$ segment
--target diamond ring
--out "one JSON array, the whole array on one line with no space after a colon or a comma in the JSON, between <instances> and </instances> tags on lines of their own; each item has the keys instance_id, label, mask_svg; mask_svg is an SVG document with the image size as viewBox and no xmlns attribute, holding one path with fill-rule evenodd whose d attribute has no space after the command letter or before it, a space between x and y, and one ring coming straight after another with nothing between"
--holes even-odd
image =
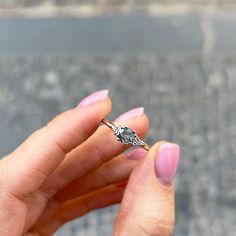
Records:
<instances>
[{"instance_id":1,"label":"diamond ring","mask_svg":"<svg viewBox=\"0 0 236 236\"><path fill-rule=\"evenodd\" d=\"M146 150L149 150L150 146L143 141L142 141L136 133L135 131L130 128L126 126L119 125L115 125L115 124L105 119L104 118L101 122L107 126L112 130L118 141L122 142L123 144L130 145L137 147L140 147Z\"/></svg>"}]
</instances>

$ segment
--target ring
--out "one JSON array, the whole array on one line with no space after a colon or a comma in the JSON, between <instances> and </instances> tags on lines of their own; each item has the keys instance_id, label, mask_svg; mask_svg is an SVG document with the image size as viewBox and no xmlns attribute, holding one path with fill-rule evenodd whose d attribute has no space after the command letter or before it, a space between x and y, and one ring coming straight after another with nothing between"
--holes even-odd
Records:
<instances>
[{"instance_id":1,"label":"ring","mask_svg":"<svg viewBox=\"0 0 236 236\"><path fill-rule=\"evenodd\" d=\"M142 141L136 133L135 130L133 130L130 128L126 126L119 125L115 125L115 124L105 119L104 118L101 122L107 126L112 130L118 141L122 142L123 144L130 145L137 147L140 147L146 150L148 150L150 149L149 145Z\"/></svg>"}]
</instances>

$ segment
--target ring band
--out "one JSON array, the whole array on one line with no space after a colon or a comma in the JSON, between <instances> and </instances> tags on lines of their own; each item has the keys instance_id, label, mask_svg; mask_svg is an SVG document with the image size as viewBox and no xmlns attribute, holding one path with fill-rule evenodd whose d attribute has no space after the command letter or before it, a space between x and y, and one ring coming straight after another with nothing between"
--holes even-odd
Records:
<instances>
[{"instance_id":1,"label":"ring band","mask_svg":"<svg viewBox=\"0 0 236 236\"><path fill-rule=\"evenodd\" d=\"M137 147L140 147L146 150L149 150L150 148L148 144L141 140L134 130L126 126L119 125L115 125L115 124L105 119L104 118L101 122L107 126L112 130L118 141L122 142L123 144L130 145Z\"/></svg>"}]
</instances>

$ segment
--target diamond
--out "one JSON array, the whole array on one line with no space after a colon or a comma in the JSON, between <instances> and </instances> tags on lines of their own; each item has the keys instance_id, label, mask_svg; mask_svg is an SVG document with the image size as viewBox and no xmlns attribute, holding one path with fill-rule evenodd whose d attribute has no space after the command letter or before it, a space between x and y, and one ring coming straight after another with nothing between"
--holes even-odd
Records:
<instances>
[{"instance_id":1,"label":"diamond","mask_svg":"<svg viewBox=\"0 0 236 236\"><path fill-rule=\"evenodd\" d=\"M118 136L119 139L123 140L124 143L132 143L132 142L136 136L135 132L132 129L125 127L123 129L122 127L120 134Z\"/></svg>"},{"instance_id":2,"label":"diamond","mask_svg":"<svg viewBox=\"0 0 236 236\"><path fill-rule=\"evenodd\" d=\"M113 130L118 140L125 144L132 144L137 137L136 133L135 132L135 131L127 127L122 126L118 126Z\"/></svg>"},{"instance_id":3,"label":"diamond","mask_svg":"<svg viewBox=\"0 0 236 236\"><path fill-rule=\"evenodd\" d=\"M104 119L104 120L101 121L110 128L111 128L118 141L122 142L124 144L131 144L131 145L136 147L140 147L146 150L149 150L149 145L148 145L143 141L142 141L136 133L135 130L133 130L126 126L116 125L115 124Z\"/></svg>"}]
</instances>

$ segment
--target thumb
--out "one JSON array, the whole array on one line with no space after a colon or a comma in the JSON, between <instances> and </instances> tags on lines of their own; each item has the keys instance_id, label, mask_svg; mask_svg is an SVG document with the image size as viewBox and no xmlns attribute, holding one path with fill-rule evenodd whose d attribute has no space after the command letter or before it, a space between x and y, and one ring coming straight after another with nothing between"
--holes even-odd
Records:
<instances>
[{"instance_id":1,"label":"thumb","mask_svg":"<svg viewBox=\"0 0 236 236\"><path fill-rule=\"evenodd\" d=\"M117 217L115 226L114 235L119 236L127 235L132 236L141 236L145 235L152 236L158 236L171 235L173 231L175 219L174 192L174 188L172 183L178 166L179 158L179 146L175 144L164 142L160 142L155 144L140 162L136 166L131 175L122 201L120 210Z\"/></svg>"}]
</instances>

